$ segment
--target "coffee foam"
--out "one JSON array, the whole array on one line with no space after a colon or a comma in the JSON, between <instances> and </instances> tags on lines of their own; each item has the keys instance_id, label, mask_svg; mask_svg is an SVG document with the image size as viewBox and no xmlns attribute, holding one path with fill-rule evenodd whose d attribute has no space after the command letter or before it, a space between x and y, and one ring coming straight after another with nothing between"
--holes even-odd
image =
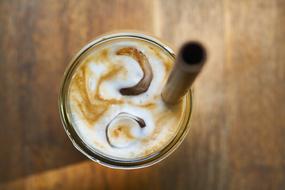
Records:
<instances>
[{"instance_id":1,"label":"coffee foam","mask_svg":"<svg viewBox=\"0 0 285 190\"><path fill-rule=\"evenodd\" d=\"M121 159L136 159L148 156L164 148L174 137L178 130L184 107L184 102L170 107L165 105L160 96L163 86L168 76L173 60L171 56L167 54L161 49L153 44L131 39L101 44L82 60L75 71L70 83L68 97L69 111L71 122L79 135L84 141L87 144L95 150L108 156ZM138 83L143 76L143 72L137 61L129 56L115 54L118 50L126 47L130 47L135 48L144 54L147 58L151 66L153 74L152 81L147 91L138 95L126 96L120 93L119 89L132 86ZM122 113L126 113L135 116L128 121L120 118ZM139 126L136 122L136 117L144 120L145 126ZM117 124L123 120L124 121L122 125ZM111 123L113 120L118 123Z\"/></svg>"}]
</instances>

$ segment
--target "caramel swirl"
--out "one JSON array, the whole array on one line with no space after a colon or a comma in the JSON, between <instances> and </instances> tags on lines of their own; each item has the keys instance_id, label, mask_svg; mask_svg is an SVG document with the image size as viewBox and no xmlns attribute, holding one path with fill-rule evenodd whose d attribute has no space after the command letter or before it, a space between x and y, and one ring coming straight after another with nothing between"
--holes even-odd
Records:
<instances>
[{"instance_id":1,"label":"caramel swirl","mask_svg":"<svg viewBox=\"0 0 285 190\"><path fill-rule=\"evenodd\" d=\"M118 55L127 55L131 57L136 60L139 64L143 72L143 76L141 80L135 85L131 87L123 88L120 89L120 93L123 95L138 95L148 90L149 87L153 77L153 73L149 62L146 56L140 51L135 48L131 47L126 47L121 49L120 49L115 53Z\"/></svg>"},{"instance_id":2,"label":"caramel swirl","mask_svg":"<svg viewBox=\"0 0 285 190\"><path fill-rule=\"evenodd\" d=\"M106 138L110 146L114 147L115 148L123 148L127 147L134 142L138 140L132 133L131 129L135 127L139 128L137 127L143 128L146 126L145 121L141 118L131 114L122 112L115 117L110 121L106 127Z\"/></svg>"}]
</instances>

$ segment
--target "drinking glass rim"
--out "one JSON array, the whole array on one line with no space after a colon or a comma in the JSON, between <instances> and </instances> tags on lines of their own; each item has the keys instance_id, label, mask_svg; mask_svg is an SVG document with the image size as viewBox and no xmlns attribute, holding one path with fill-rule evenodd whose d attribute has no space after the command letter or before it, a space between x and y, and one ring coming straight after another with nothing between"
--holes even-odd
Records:
<instances>
[{"instance_id":1,"label":"drinking glass rim","mask_svg":"<svg viewBox=\"0 0 285 190\"><path fill-rule=\"evenodd\" d=\"M60 118L65 131L67 135L76 149L82 153L90 159L100 164L111 168L122 169L135 169L147 167L159 162L164 159L172 153L181 143L185 137L190 127L189 122L191 117L192 109L192 90L189 90L185 98L185 102L186 106L185 110L186 112L181 125L178 130L177 134L175 136L163 149L144 158L140 159L127 161L128 160L120 160L111 158L98 152L92 148L80 137L71 123L66 109L66 98L71 77L74 71L80 63L81 58L90 50L94 47L100 44L114 39L127 38L139 39L153 44L161 48L165 51L175 60L175 54L171 48L155 38L151 36L135 32L120 32L118 33L113 33L105 35L102 35L93 40L83 47L72 59L64 72L63 79L61 84L58 102Z\"/></svg>"}]
</instances>

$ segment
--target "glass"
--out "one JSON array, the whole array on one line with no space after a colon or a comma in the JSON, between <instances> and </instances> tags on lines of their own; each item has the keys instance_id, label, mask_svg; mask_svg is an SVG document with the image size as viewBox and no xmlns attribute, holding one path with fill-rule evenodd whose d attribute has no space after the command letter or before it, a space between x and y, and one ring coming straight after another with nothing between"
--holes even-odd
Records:
<instances>
[{"instance_id":1,"label":"glass","mask_svg":"<svg viewBox=\"0 0 285 190\"><path fill-rule=\"evenodd\" d=\"M69 117L67 106L67 97L69 84L72 77L77 67L81 62L82 59L92 51L99 45L106 42L112 42L112 40L123 39L138 39L152 44L156 46L167 53L174 59L175 55L171 49L167 46L158 40L150 36L142 34L131 32L125 32L121 33L118 33L106 35L100 37L94 40L82 48L75 56L70 63L64 74L64 78L61 86L59 98L59 110L61 119L66 133L73 144L78 150L90 159L96 162L105 166L113 168L128 169L143 168L154 164L159 162L165 158L169 155L179 146L186 135L190 127L189 122L192 110L192 91L190 90L183 99L185 107L181 124L177 133L170 143L158 152L147 157L141 159L131 160L123 160L115 159L109 156L104 155L95 150L88 145L84 141L78 134L73 126Z\"/></svg>"}]
</instances>

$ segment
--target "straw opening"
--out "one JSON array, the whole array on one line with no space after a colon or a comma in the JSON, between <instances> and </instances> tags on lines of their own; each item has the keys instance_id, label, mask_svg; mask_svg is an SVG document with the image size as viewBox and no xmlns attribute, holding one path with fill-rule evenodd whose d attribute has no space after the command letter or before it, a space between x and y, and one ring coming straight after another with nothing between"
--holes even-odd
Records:
<instances>
[{"instance_id":1,"label":"straw opening","mask_svg":"<svg viewBox=\"0 0 285 190\"><path fill-rule=\"evenodd\" d=\"M204 62L206 55L204 47L199 43L195 42L190 42L186 44L185 44L182 49L181 54L182 58L186 64L192 65L199 64L203 62Z\"/></svg>"}]
</instances>

